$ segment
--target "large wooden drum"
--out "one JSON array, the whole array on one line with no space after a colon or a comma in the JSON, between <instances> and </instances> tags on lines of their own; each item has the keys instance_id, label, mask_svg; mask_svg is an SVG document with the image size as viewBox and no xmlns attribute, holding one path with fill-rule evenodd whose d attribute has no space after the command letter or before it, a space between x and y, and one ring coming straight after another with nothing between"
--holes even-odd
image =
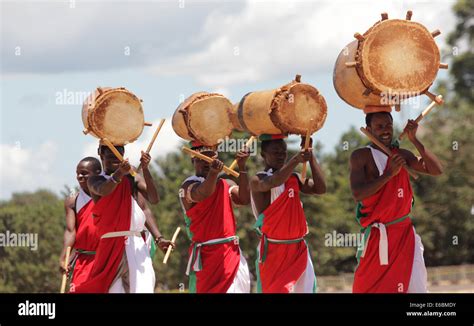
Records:
<instances>
[{"instance_id":1,"label":"large wooden drum","mask_svg":"<svg viewBox=\"0 0 474 326\"><path fill-rule=\"evenodd\" d=\"M144 113L140 99L132 93L124 88L115 88L106 87L102 88L98 88L88 97L83 105L82 112L82 118L85 129L84 134L90 134L100 139L107 138L113 145L125 145L134 141L141 135L145 124L144 119Z\"/></svg>"},{"instance_id":2,"label":"large wooden drum","mask_svg":"<svg viewBox=\"0 0 474 326\"><path fill-rule=\"evenodd\" d=\"M431 33L420 23L410 21L412 13L408 11L406 20L394 19L388 19L387 14L382 14L382 19L362 35L357 32L354 36L357 40L347 45L340 54L335 65L333 79L336 90L339 96L350 105L361 109L369 105L397 105L402 100L414 96L425 94L433 99L433 95L428 90L436 78L439 68L447 68L447 65L440 63L440 52L433 38L441 33L437 30Z\"/></svg>"},{"instance_id":3,"label":"large wooden drum","mask_svg":"<svg viewBox=\"0 0 474 326\"><path fill-rule=\"evenodd\" d=\"M358 45L358 41L353 41L339 54L334 68L333 79L335 89L340 98L350 105L357 108L362 109L368 106L381 106L383 101L380 95L377 95L371 92L366 92L366 88L355 69L346 67L346 63L350 63L355 61L355 55Z\"/></svg>"},{"instance_id":4,"label":"large wooden drum","mask_svg":"<svg viewBox=\"0 0 474 326\"><path fill-rule=\"evenodd\" d=\"M175 132L182 138L188 140L196 140L207 146L212 146L216 145L222 141L227 137L231 135L233 126L230 120L230 112L232 108L232 104L227 98L220 94L203 92L199 92L192 95L179 105L172 118L172 125Z\"/></svg>"},{"instance_id":5,"label":"large wooden drum","mask_svg":"<svg viewBox=\"0 0 474 326\"><path fill-rule=\"evenodd\" d=\"M306 135L309 129L311 134L323 127L327 114L327 106L324 98L317 89L310 85L306 84L300 82L300 76L296 76L295 80L277 89L264 91L252 92L244 96L240 102L234 105L231 119L235 129L247 131L253 135L270 134L297 134Z\"/></svg>"}]
</instances>

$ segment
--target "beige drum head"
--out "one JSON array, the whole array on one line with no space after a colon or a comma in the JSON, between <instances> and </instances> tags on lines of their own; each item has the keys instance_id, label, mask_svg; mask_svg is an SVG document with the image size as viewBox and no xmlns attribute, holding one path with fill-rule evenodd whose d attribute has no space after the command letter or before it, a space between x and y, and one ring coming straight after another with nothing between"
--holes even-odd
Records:
<instances>
[{"instance_id":1,"label":"beige drum head","mask_svg":"<svg viewBox=\"0 0 474 326\"><path fill-rule=\"evenodd\" d=\"M378 94L382 93L406 96L411 93L421 94L428 89L435 79L439 68L440 60L440 53L432 35L424 26L418 23L406 20L391 19L382 21L375 25L364 34L365 40L361 41L359 47L359 53L357 71L365 85Z\"/></svg>"},{"instance_id":2,"label":"beige drum head","mask_svg":"<svg viewBox=\"0 0 474 326\"><path fill-rule=\"evenodd\" d=\"M210 146L216 145L226 137L231 135L233 125L230 120L230 113L232 109L232 103L225 97L219 94L201 92L192 95L188 98L178 107L173 116L172 122L173 128L180 137L187 140L197 140L205 145Z\"/></svg>"},{"instance_id":3,"label":"beige drum head","mask_svg":"<svg viewBox=\"0 0 474 326\"><path fill-rule=\"evenodd\" d=\"M86 128L94 136L98 138L106 138L115 145L124 145L134 141L141 135L144 125L144 114L140 99L124 88L102 88L97 90L86 101L83 106L83 121Z\"/></svg>"},{"instance_id":4,"label":"beige drum head","mask_svg":"<svg viewBox=\"0 0 474 326\"><path fill-rule=\"evenodd\" d=\"M308 128L312 134L323 127L327 114L327 106L324 98L317 89L310 85L299 83L295 83L290 86L288 90L280 93L278 91L272 104L271 119L275 126L286 133L306 135Z\"/></svg>"}]
</instances>

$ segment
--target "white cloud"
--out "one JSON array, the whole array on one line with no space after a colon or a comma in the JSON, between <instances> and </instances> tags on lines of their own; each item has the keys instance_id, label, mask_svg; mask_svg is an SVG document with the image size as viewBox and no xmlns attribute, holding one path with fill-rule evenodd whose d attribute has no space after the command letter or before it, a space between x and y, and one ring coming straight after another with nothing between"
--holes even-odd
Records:
<instances>
[{"instance_id":1,"label":"white cloud","mask_svg":"<svg viewBox=\"0 0 474 326\"><path fill-rule=\"evenodd\" d=\"M218 5L212 1L206 2L185 1L185 8L180 8L179 1L102 1L75 1L72 9L69 1L2 1L0 14L2 71L11 75L22 73L37 73L42 74L71 72L102 71L121 68L140 67L161 62L167 58L189 49L199 50L207 40L195 38L208 14L217 11L223 12L239 10L241 3L235 2Z\"/></svg>"},{"instance_id":2,"label":"white cloud","mask_svg":"<svg viewBox=\"0 0 474 326\"><path fill-rule=\"evenodd\" d=\"M177 136L172 128L171 122L171 118L167 118L157 137L150 153L152 160L158 157L162 157L171 152L176 151L183 140ZM148 145L152 138L155 131L159 124L160 120L152 121L153 125L152 127L145 127L144 131L136 142L129 144L125 147L125 158L128 158L131 164L138 167L141 154L141 150L145 151L147 149ZM97 151L99 140L91 137L91 142L86 145L83 151L83 156L97 156Z\"/></svg>"},{"instance_id":3,"label":"white cloud","mask_svg":"<svg viewBox=\"0 0 474 326\"><path fill-rule=\"evenodd\" d=\"M69 7L69 2L48 2L44 3L28 2L8 2L2 5L2 68L5 73L50 73L144 67L161 76L187 76L202 86L213 88L223 88L277 78L291 79L296 72L305 75L320 71L331 72L336 58L343 47L352 40L354 32L364 32L379 19L381 12L388 12L390 18L404 18L407 10L413 9L413 20L425 25L431 30L438 28L444 33L436 40L441 47L444 38L453 26L455 20L451 10L454 0L424 1L397 0L389 1L352 0L302 1L186 1L182 9L179 2L117 2L112 6L106 1L77 1L74 9ZM14 56L15 46L21 46L22 56ZM124 49L130 46L130 56L124 55Z\"/></svg>"},{"instance_id":4,"label":"white cloud","mask_svg":"<svg viewBox=\"0 0 474 326\"><path fill-rule=\"evenodd\" d=\"M421 23L431 30L439 28L445 37L452 28L454 20L451 10L452 1L322 1L296 2L277 2L247 1L245 7L242 11L223 14L217 11L209 14L201 31L200 39L209 40L203 49L196 51L191 48L154 66L151 70L158 75L179 75L192 76L201 85L208 87L220 87L227 88L231 86L282 77L287 79L293 77L295 73L309 74L320 71L331 72L339 52L352 40L355 32L363 33L380 19L380 12L388 12L390 18L404 19L407 9L413 9L413 20ZM437 37L438 46L444 46L443 37Z\"/></svg>"},{"instance_id":5,"label":"white cloud","mask_svg":"<svg viewBox=\"0 0 474 326\"><path fill-rule=\"evenodd\" d=\"M23 148L19 144L0 144L0 198L5 199L9 197L13 192L26 191L34 191L40 188L57 189L61 189L63 184L55 172L55 165L57 161L58 146L53 141L46 141L36 148Z\"/></svg>"}]
</instances>

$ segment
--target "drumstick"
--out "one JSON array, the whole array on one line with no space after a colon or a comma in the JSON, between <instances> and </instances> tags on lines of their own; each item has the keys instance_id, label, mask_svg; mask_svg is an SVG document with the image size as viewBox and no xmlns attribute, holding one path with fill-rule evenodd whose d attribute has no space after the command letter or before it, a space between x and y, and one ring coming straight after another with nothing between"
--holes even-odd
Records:
<instances>
[{"instance_id":1,"label":"drumstick","mask_svg":"<svg viewBox=\"0 0 474 326\"><path fill-rule=\"evenodd\" d=\"M102 141L114 154L121 162L124 161L124 158L111 142L106 138L101 138ZM136 175L135 171L131 168L130 169L130 173L134 178Z\"/></svg>"},{"instance_id":2,"label":"drumstick","mask_svg":"<svg viewBox=\"0 0 474 326\"><path fill-rule=\"evenodd\" d=\"M442 99L442 95L438 95L436 98L438 99L438 101L433 100L428 106L415 120L416 123L419 123L432 109L435 105L438 105L440 99L441 101ZM406 132L404 130L399 136L399 140L400 140L405 136Z\"/></svg>"},{"instance_id":3,"label":"drumstick","mask_svg":"<svg viewBox=\"0 0 474 326\"><path fill-rule=\"evenodd\" d=\"M183 146L182 148L182 152L183 151L189 155L192 156L196 157L209 163L210 163L214 160L213 159L209 157L191 149ZM223 171L227 174L231 175L237 178L238 176L239 178L239 173L231 169L226 166L224 166L223 169Z\"/></svg>"},{"instance_id":4,"label":"drumstick","mask_svg":"<svg viewBox=\"0 0 474 326\"><path fill-rule=\"evenodd\" d=\"M376 145L390 157L394 156L393 155L392 151L388 148L374 136L366 129L362 126L360 129L362 133L363 133ZM415 179L419 178L418 177L418 176L412 169L407 166L405 166L407 172Z\"/></svg>"},{"instance_id":5,"label":"drumstick","mask_svg":"<svg viewBox=\"0 0 474 326\"><path fill-rule=\"evenodd\" d=\"M165 121L165 119L161 119L160 123L155 132L150 143L149 143L148 147L146 151L146 153L150 153L152 147ZM141 167L142 164L140 163L137 169L137 172L140 171Z\"/></svg>"},{"instance_id":6,"label":"drumstick","mask_svg":"<svg viewBox=\"0 0 474 326\"><path fill-rule=\"evenodd\" d=\"M71 253L71 248L72 247L68 246L66 251L66 255L63 266L65 270L65 272L62 277L62 282L61 284L60 293L64 293L65 291L67 279L68 270L70 251Z\"/></svg>"},{"instance_id":7,"label":"drumstick","mask_svg":"<svg viewBox=\"0 0 474 326\"><path fill-rule=\"evenodd\" d=\"M250 146L255 139L256 138L255 136L251 136L247 142L246 141L245 147L250 147ZM229 169L234 170L237 164L237 159L235 159L229 167Z\"/></svg>"},{"instance_id":8,"label":"drumstick","mask_svg":"<svg viewBox=\"0 0 474 326\"><path fill-rule=\"evenodd\" d=\"M173 246L169 245L163 261L163 264L167 264L167 262L171 253L172 249L172 247ZM177 228L171 240L172 243L175 243L177 237L180 231L180 227L177 227Z\"/></svg>"},{"instance_id":9,"label":"drumstick","mask_svg":"<svg viewBox=\"0 0 474 326\"><path fill-rule=\"evenodd\" d=\"M305 139L304 150L307 151L309 147L310 137L311 137L310 130L311 129L308 129L306 135ZM306 180L306 176L307 162L303 162L301 177L304 183L305 178Z\"/></svg>"}]
</instances>

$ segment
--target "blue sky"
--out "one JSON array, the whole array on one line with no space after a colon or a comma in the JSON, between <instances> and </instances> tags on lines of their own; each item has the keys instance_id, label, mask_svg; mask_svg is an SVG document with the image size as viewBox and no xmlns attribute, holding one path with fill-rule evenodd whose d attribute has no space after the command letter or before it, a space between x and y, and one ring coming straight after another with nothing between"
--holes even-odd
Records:
<instances>
[{"instance_id":1,"label":"blue sky","mask_svg":"<svg viewBox=\"0 0 474 326\"><path fill-rule=\"evenodd\" d=\"M437 40L438 45L444 46L445 36L453 28L452 1L223 1L75 1L1 1L1 138L0 199L7 199L15 191L34 191L41 186L59 192L65 184L75 185L75 166L83 156L94 153L97 140L82 134L81 101L58 103L58 93L83 94L99 86L124 86L143 99L146 120L156 122L161 118L169 118L182 98L198 91L220 92L236 103L246 92L279 87L293 79L296 73L301 74L303 81L317 87L328 102L328 116L325 126L314 136L324 144L325 152L337 146L340 135L352 125L362 126L364 116L361 112L348 106L336 95L332 82L332 70L337 55L351 39L354 32L365 32L386 10L391 18L403 18L408 8L414 11L413 20L424 24L429 30L440 29L443 33ZM179 141L168 122L159 136L152 155L163 155L177 148ZM151 127L127 150L131 161L137 163L139 150L145 147L154 131ZM399 124L417 115L427 102L421 98L418 106L406 107L401 114L395 114L395 119ZM438 80L447 74L439 73Z\"/></svg>"}]
</instances>

